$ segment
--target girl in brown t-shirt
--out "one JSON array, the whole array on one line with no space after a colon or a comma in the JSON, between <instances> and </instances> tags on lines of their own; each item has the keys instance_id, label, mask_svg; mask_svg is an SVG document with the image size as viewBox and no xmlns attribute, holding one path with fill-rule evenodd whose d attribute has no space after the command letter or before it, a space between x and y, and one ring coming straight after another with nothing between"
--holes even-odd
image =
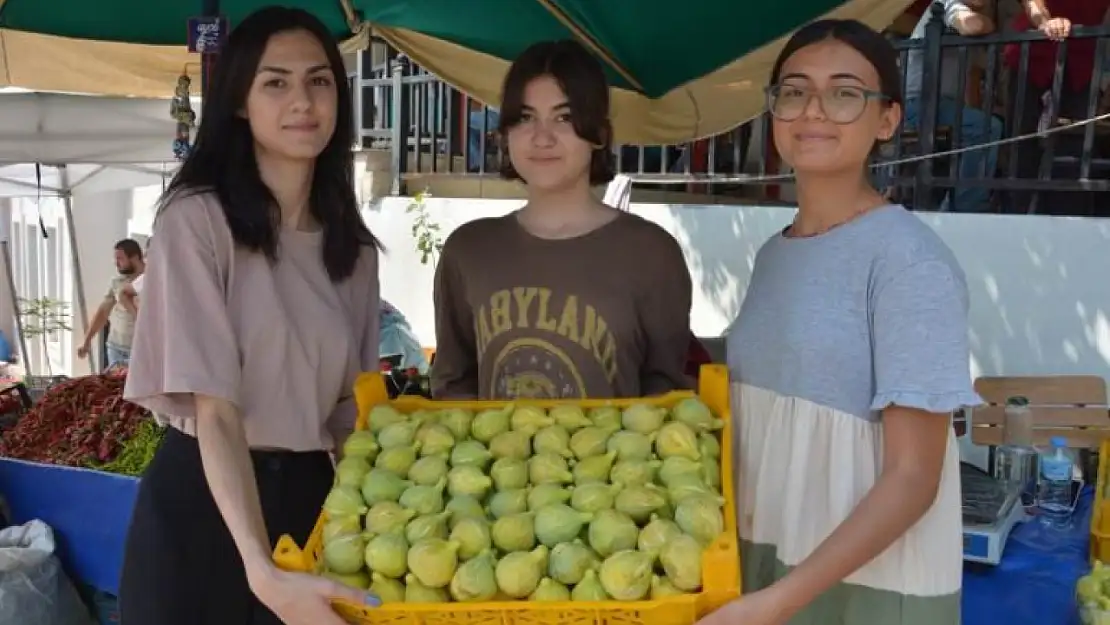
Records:
<instances>
[{"instance_id":1,"label":"girl in brown t-shirt","mask_svg":"<svg viewBox=\"0 0 1110 625\"><path fill-rule=\"evenodd\" d=\"M691 381L684 372L690 335L691 280L681 249L673 237L653 223L601 203L590 189L612 179L608 86L599 62L576 41L544 42L529 48L515 61L505 80L499 128L509 156L501 175L525 182L529 202L521 209L501 218L482 219L463 225L447 239L435 276L437 352L432 371L432 393L438 398L458 397L529 398L638 397L690 386Z\"/></svg>"},{"instance_id":2,"label":"girl in brown t-shirt","mask_svg":"<svg viewBox=\"0 0 1110 625\"><path fill-rule=\"evenodd\" d=\"M319 577L278 571L270 558L277 538L286 533L305 543L334 478L330 453L354 427L353 380L360 371L376 370L378 357L378 291L376 242L360 218L352 180L352 114L342 58L324 25L305 11L272 6L250 15L230 34L205 98L196 144L165 195L155 224L125 397L163 416L172 426L143 477L128 534L120 587L120 620L129 625L343 625L328 603L331 598L376 602L368 593Z\"/></svg>"}]
</instances>

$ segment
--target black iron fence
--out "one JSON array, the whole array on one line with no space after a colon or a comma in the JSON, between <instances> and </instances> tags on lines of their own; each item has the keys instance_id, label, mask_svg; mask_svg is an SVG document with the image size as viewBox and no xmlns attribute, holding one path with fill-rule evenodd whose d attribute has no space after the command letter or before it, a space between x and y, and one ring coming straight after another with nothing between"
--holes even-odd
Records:
<instances>
[{"instance_id":1,"label":"black iron fence","mask_svg":"<svg viewBox=\"0 0 1110 625\"><path fill-rule=\"evenodd\" d=\"M1030 212L1110 216L1110 121L1091 121L1104 112L1103 84L1110 78L1110 28L1083 26L1073 28L1069 38L1057 44L1047 43L1042 32L1008 32L972 37L961 36L945 29L940 5L933 5L934 19L927 25L924 38L897 41L904 71L916 69L911 57L917 56L920 63L920 90L907 100L907 122L883 157L898 161L920 155L941 154L896 168L891 182L902 190L910 190L914 208L1023 213ZM960 206L960 199L976 203L976 196L990 200L982 205ZM912 76L904 75L904 85L913 86Z\"/></svg>"},{"instance_id":2,"label":"black iron fence","mask_svg":"<svg viewBox=\"0 0 1110 625\"><path fill-rule=\"evenodd\" d=\"M946 29L941 18L932 20L922 38L897 40L907 91L906 120L900 133L878 152L874 169L876 184L888 189L892 197L916 209L1110 216L1110 120L1083 123L1106 112L1102 86L1110 80L1110 27L1074 27L1069 38L1058 44L1046 43L1043 33L1032 31L965 37ZM389 151L395 194L404 192L404 181L409 173L483 174L496 172L503 156L497 136L498 114L450 86L377 41L372 50L363 53L354 81L359 148ZM769 121L765 113L729 132L705 140L666 146L621 145L614 148L619 172L637 175L669 174L683 182L651 187L739 196L755 202L773 202L788 197L790 183L769 139ZM1055 59L1045 60L1045 46L1056 45Z\"/></svg>"}]
</instances>

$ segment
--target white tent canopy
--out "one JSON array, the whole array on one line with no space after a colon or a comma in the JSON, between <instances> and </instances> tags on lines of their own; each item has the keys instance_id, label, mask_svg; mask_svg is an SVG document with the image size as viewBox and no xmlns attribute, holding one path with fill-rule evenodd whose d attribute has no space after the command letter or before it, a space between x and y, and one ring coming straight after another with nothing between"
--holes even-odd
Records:
<instances>
[{"instance_id":1,"label":"white tent canopy","mask_svg":"<svg viewBox=\"0 0 1110 625\"><path fill-rule=\"evenodd\" d=\"M37 167L33 164L5 164L0 161L0 198L9 197L63 196L73 193L94 193L161 184L164 179L172 174L176 165L172 163L156 163L117 165L100 165L80 164L64 165L42 164Z\"/></svg>"},{"instance_id":2,"label":"white tent canopy","mask_svg":"<svg viewBox=\"0 0 1110 625\"><path fill-rule=\"evenodd\" d=\"M170 117L170 100L91 96L0 90L0 197L48 195L118 190L159 183L177 167L171 151L177 123ZM199 103L194 101L194 108L199 111Z\"/></svg>"},{"instance_id":3,"label":"white tent canopy","mask_svg":"<svg viewBox=\"0 0 1110 625\"><path fill-rule=\"evenodd\" d=\"M0 197L29 197L60 196L65 203L74 279L77 289L77 310L82 330L88 327L88 312L72 211L72 195L132 189L137 187L162 184L177 166L171 151L177 123L170 117L170 101L166 99L145 99L31 92L15 89L0 89ZM9 273L8 286L14 305L16 293ZM21 353L27 354L20 326ZM193 101L194 110L199 110L199 101Z\"/></svg>"}]
</instances>

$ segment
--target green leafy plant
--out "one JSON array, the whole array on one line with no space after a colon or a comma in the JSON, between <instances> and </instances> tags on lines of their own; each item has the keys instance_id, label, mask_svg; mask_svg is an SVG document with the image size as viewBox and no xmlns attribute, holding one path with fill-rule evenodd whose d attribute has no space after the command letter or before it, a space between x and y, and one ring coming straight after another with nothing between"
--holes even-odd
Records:
<instances>
[{"instance_id":1,"label":"green leafy plant","mask_svg":"<svg viewBox=\"0 0 1110 625\"><path fill-rule=\"evenodd\" d=\"M48 355L48 341L58 333L72 330L69 322L70 318L69 303L67 302L46 297L32 299L20 298L19 303L24 337L31 340L38 338L42 347L48 375L53 375L52 367Z\"/></svg>"},{"instance_id":2,"label":"green leafy plant","mask_svg":"<svg viewBox=\"0 0 1110 625\"><path fill-rule=\"evenodd\" d=\"M411 228L412 235L416 242L416 249L420 254L420 264L434 264L443 247L443 240L441 234L441 226L433 220L428 210L426 202L431 196L430 192L426 189L414 197L406 208L406 214L413 215L413 222Z\"/></svg>"}]
</instances>

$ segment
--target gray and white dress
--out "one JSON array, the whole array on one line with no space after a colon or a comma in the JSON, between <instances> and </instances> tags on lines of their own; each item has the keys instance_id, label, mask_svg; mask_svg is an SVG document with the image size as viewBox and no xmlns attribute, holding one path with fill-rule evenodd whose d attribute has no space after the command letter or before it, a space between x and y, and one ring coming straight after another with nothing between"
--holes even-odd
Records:
<instances>
[{"instance_id":1,"label":"gray and white dress","mask_svg":"<svg viewBox=\"0 0 1110 625\"><path fill-rule=\"evenodd\" d=\"M895 405L945 414L980 402L972 387L969 370L968 297L964 275L951 251L928 226L901 206L887 206L869 212L822 235L806 238L771 237L757 254L750 287L727 341L737 439L737 501L745 593L766 587L804 560L850 513L876 482L882 469L883 409ZM950 433L939 493L934 504L916 524L883 553L822 596L792 620L790 625L952 625L959 623L962 558L959 453L954 433Z\"/></svg>"}]
</instances>

